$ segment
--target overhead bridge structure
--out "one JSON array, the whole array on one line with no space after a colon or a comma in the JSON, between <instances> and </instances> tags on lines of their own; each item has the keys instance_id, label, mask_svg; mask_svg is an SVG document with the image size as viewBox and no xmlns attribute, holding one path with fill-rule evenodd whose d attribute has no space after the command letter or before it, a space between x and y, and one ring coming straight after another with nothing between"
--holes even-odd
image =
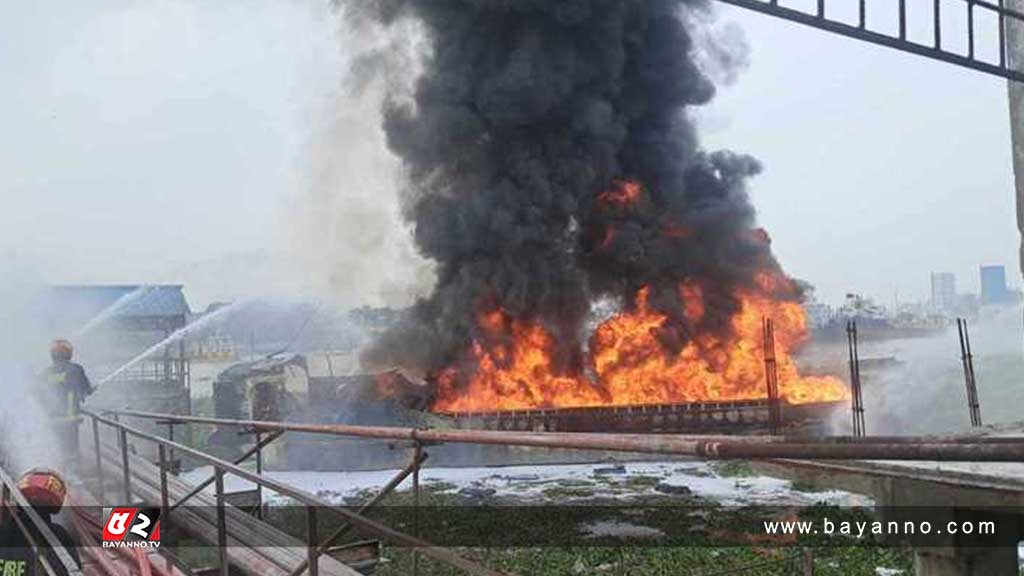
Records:
<instances>
[{"instance_id":1,"label":"overhead bridge structure","mask_svg":"<svg viewBox=\"0 0 1024 576\"><path fill-rule=\"evenodd\" d=\"M1018 58L1014 57L1012 46L1021 39L1024 31L1024 12L1021 0L886 0L879 2L867 0L717 0L721 2L855 39L998 76L1018 82L1024 80L1024 71Z\"/></svg>"}]
</instances>

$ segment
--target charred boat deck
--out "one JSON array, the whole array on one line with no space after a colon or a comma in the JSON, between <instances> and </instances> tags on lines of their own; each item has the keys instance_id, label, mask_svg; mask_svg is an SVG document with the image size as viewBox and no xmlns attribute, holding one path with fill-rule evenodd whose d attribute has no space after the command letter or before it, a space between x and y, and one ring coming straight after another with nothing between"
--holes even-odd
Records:
<instances>
[{"instance_id":1,"label":"charred boat deck","mask_svg":"<svg viewBox=\"0 0 1024 576\"><path fill-rule=\"evenodd\" d=\"M746 433L766 432L770 429L772 404L769 398L731 401L541 409L482 412L449 412L441 414L452 419L458 428L506 431L616 432L670 433L703 431ZM779 402L780 426L792 432L797 431L813 432L821 429L834 411L843 402L825 402L798 404Z\"/></svg>"}]
</instances>

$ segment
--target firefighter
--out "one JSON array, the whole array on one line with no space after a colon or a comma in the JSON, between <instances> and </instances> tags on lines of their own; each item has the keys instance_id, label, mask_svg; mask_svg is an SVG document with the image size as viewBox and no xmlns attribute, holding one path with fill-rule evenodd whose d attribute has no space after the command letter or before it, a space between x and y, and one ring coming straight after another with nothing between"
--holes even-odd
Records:
<instances>
[{"instance_id":1,"label":"firefighter","mask_svg":"<svg viewBox=\"0 0 1024 576\"><path fill-rule=\"evenodd\" d=\"M36 554L33 550L29 539L11 513L17 514L21 525L28 528L31 539L39 549L44 550L47 562L59 574L67 574L65 567L25 511L13 506L0 515L0 574L11 576L32 576L45 573L38 564ZM33 469L22 476L17 485L19 491L69 554L76 565L80 566L80 559L73 539L65 528L54 521L53 516L59 512L67 497L66 484L57 473L46 469Z\"/></svg>"},{"instance_id":2,"label":"firefighter","mask_svg":"<svg viewBox=\"0 0 1024 576\"><path fill-rule=\"evenodd\" d=\"M67 457L74 460L78 451L78 416L85 398L94 391L82 365L72 362L73 346L68 340L58 339L53 342L50 351L52 363L46 372L46 394L44 394L44 403L54 419L61 437L61 443Z\"/></svg>"}]
</instances>

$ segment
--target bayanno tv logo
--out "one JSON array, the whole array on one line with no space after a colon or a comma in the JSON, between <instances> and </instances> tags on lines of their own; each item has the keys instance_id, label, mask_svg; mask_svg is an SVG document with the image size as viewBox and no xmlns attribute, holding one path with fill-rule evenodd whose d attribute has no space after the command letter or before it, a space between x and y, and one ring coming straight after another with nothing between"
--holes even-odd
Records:
<instances>
[{"instance_id":1,"label":"bayanno tv logo","mask_svg":"<svg viewBox=\"0 0 1024 576\"><path fill-rule=\"evenodd\" d=\"M106 521L103 528L102 544L103 548L157 548L160 544L160 508L114 507L106 515Z\"/></svg>"}]
</instances>

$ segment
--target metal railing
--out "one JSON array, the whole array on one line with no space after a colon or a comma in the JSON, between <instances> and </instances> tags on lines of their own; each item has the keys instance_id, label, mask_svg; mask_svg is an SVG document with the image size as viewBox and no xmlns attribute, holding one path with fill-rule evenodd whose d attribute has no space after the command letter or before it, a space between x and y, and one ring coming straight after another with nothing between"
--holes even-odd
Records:
<instances>
[{"instance_id":1,"label":"metal railing","mask_svg":"<svg viewBox=\"0 0 1024 576\"><path fill-rule=\"evenodd\" d=\"M101 424L113 427L118 433L124 493L130 500L131 490L128 450L128 436L139 437L159 444L160 496L163 518L213 482L218 509L217 529L222 575L227 569L224 474L231 474L294 499L306 507L307 557L288 576L298 576L305 571L317 576L317 558L353 528L362 528L388 542L414 547L413 571L415 575L420 553L472 573L494 575L499 573L409 535L397 532L362 515L411 475L413 480L414 512L419 505L419 469L427 456L423 445L444 442L613 451L720 458L772 459L776 458L827 459L987 461L1024 461L1024 437L936 436L893 436L849 437L678 435L512 432L481 430L437 430L393 427L314 424L225 419L123 410L106 412L110 417L87 411L83 414L92 419L98 475L103 478L98 428ZM280 436L286 432L295 432L389 440L412 449L412 457L408 465L356 512L338 507L312 495L237 466ZM232 463L184 445L133 428L120 421L121 416L151 420L172 427L176 424L194 424L236 427L258 435L255 444ZM214 467L214 474L172 504L167 488L168 454L172 450ZM347 523L323 540L317 532L317 507L337 512ZM414 534L418 534L418 516L413 519Z\"/></svg>"},{"instance_id":2,"label":"metal railing","mask_svg":"<svg viewBox=\"0 0 1024 576\"><path fill-rule=\"evenodd\" d=\"M427 456L419 442L413 442L413 459L409 466L395 477L381 493L356 512L333 504L314 495L241 467L237 464L261 450L260 442L236 462L230 462L182 444L134 428L120 421L116 412L110 412L111 418L86 409L81 413L92 420L96 470L103 493L103 450L100 440L100 425L105 425L117 431L123 494L127 502L131 502L132 486L128 438L133 437L156 443L158 447L161 518L170 518L170 513L185 500L198 494L211 480L206 481L174 503L170 502L168 487L168 449L186 455L213 468L214 495L217 507L216 524L220 574L225 576L229 574L228 540L224 476L230 474L292 499L304 507L306 514L306 538L307 558L292 571L293 576L308 570L310 576L318 576L320 556L352 527L371 533L387 542L413 548L415 552L471 573L490 576L504 575L416 537L402 533L362 515L365 509L375 504L410 474L414 475L414 490L418 491L418 469ZM317 509L329 510L347 521L347 526L322 540L317 531ZM180 418L165 414L157 420L181 422ZM262 444L268 443L274 438L267 438Z\"/></svg>"},{"instance_id":3,"label":"metal railing","mask_svg":"<svg viewBox=\"0 0 1024 576\"><path fill-rule=\"evenodd\" d=\"M49 576L81 576L82 573L75 560L49 526L23 496L18 488L16 483L4 469L0 467L0 481L2 496L0 507L0 526L10 518L14 522L25 538L38 563ZM51 557L56 559L62 570L56 569L51 563ZM43 542L36 540L41 535Z\"/></svg>"}]
</instances>

